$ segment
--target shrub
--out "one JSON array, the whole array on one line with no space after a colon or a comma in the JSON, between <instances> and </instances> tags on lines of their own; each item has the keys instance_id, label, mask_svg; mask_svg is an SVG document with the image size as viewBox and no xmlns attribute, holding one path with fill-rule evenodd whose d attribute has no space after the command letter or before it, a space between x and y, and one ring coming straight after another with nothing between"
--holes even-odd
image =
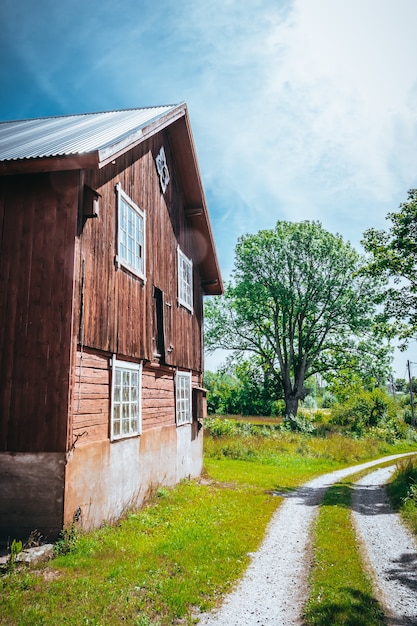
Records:
<instances>
[{"instance_id":1,"label":"shrub","mask_svg":"<svg viewBox=\"0 0 417 626\"><path fill-rule=\"evenodd\" d=\"M69 526L65 528L61 531L60 535L54 546L54 552L56 556L60 555L64 555L69 553L75 550L79 541L81 535L79 530L74 523Z\"/></svg>"},{"instance_id":2,"label":"shrub","mask_svg":"<svg viewBox=\"0 0 417 626\"><path fill-rule=\"evenodd\" d=\"M351 396L342 404L334 405L332 409L332 422L336 424L349 427L354 432L359 435L363 435L367 429L374 427L392 427L398 411L395 401L382 389L376 388L371 391L362 390Z\"/></svg>"},{"instance_id":3,"label":"shrub","mask_svg":"<svg viewBox=\"0 0 417 626\"><path fill-rule=\"evenodd\" d=\"M284 422L284 426L289 430L304 433L310 433L314 432L315 428L311 420L310 416L301 410L299 410L296 416L291 415L286 417Z\"/></svg>"},{"instance_id":4,"label":"shrub","mask_svg":"<svg viewBox=\"0 0 417 626\"><path fill-rule=\"evenodd\" d=\"M313 409L317 408L317 405L315 397L313 395L309 395L304 399L303 404L304 407L309 409Z\"/></svg>"},{"instance_id":5,"label":"shrub","mask_svg":"<svg viewBox=\"0 0 417 626\"><path fill-rule=\"evenodd\" d=\"M236 434L238 429L237 424L234 420L223 419L216 417L212 418L206 419L204 423L205 427L208 431L213 437L218 437L232 435Z\"/></svg>"},{"instance_id":6,"label":"shrub","mask_svg":"<svg viewBox=\"0 0 417 626\"><path fill-rule=\"evenodd\" d=\"M330 408L334 406L336 404L337 400L334 394L333 394L328 391L325 391L323 395L322 402L321 404L322 408Z\"/></svg>"}]
</instances>

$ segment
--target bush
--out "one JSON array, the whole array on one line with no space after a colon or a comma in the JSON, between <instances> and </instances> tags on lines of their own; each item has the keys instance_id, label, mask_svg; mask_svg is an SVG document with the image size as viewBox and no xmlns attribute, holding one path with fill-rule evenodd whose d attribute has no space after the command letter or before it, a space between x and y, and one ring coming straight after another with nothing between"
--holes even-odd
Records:
<instances>
[{"instance_id":1,"label":"bush","mask_svg":"<svg viewBox=\"0 0 417 626\"><path fill-rule=\"evenodd\" d=\"M310 433L314 432L315 428L311 420L310 416L301 410L299 410L296 416L291 415L286 417L284 421L284 426L289 430L304 433Z\"/></svg>"},{"instance_id":2,"label":"bush","mask_svg":"<svg viewBox=\"0 0 417 626\"><path fill-rule=\"evenodd\" d=\"M323 395L322 402L321 404L322 408L330 408L334 406L336 404L337 400L334 394L333 394L328 391L325 391Z\"/></svg>"},{"instance_id":3,"label":"bush","mask_svg":"<svg viewBox=\"0 0 417 626\"><path fill-rule=\"evenodd\" d=\"M394 400L382 389L376 388L371 391L361 390L349 398L342 404L337 404L332 407L332 422L339 425L345 426L358 435L363 435L368 428L383 427L392 428L398 412L398 408Z\"/></svg>"},{"instance_id":4,"label":"bush","mask_svg":"<svg viewBox=\"0 0 417 626\"><path fill-rule=\"evenodd\" d=\"M223 419L217 417L213 418L205 419L204 426L213 437L218 437L232 435L236 434L238 430L237 423L233 420Z\"/></svg>"}]
</instances>

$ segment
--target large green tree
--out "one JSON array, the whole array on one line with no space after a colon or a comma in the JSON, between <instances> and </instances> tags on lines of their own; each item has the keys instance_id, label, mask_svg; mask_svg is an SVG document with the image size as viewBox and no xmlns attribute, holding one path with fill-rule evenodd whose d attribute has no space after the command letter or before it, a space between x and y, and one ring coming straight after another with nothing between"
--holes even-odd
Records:
<instances>
[{"instance_id":1,"label":"large green tree","mask_svg":"<svg viewBox=\"0 0 417 626\"><path fill-rule=\"evenodd\" d=\"M387 217L391 222L391 226L386 230L369 229L364 233L363 244L365 249L372 257L367 269L369 276L386 279L387 286L383 294L383 299L387 323L387 328L391 335L399 337L405 347L407 340L417 337L417 189L410 189L407 201L401 204L398 212L389 213Z\"/></svg>"},{"instance_id":2,"label":"large green tree","mask_svg":"<svg viewBox=\"0 0 417 626\"><path fill-rule=\"evenodd\" d=\"M377 290L377 282L360 273L363 261L355 250L339 236L329 233L317 222L292 223L280 220L274 229L261 231L256 234L243 236L238 241L235 253L235 265L231 283L226 288L224 296L215 298L205 304L206 344L208 349L224 348L243 354L254 353L272 380L276 389L283 389L287 417L296 415L299 401L306 396L305 380L313 374L330 372L354 363L366 345L371 345ZM386 364L386 351L379 342L380 358Z\"/></svg>"}]
</instances>

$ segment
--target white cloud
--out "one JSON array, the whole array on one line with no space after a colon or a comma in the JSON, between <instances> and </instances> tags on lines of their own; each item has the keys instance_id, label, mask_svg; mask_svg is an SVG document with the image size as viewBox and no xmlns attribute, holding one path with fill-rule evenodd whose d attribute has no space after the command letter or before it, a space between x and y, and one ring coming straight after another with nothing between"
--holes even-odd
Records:
<instances>
[{"instance_id":1,"label":"white cloud","mask_svg":"<svg viewBox=\"0 0 417 626\"><path fill-rule=\"evenodd\" d=\"M385 205L414 180L417 164L414 148L416 136L416 74L412 60L416 57L417 43L412 31L417 15L417 6L411 1L402 0L394 5L390 0L314 0L295 0L289 13L279 12L276 3L252 1L237 9L236 3L193 3L190 14L192 37L188 39L190 53L198 39L201 71L190 93L198 128L211 128L212 141L202 147L205 172L221 186L237 189L262 222L271 221L271 204L291 219L328 219L337 202L342 234L342 220L364 222L363 202L371 201L373 207L381 203L380 220L385 212ZM355 195L361 200L356 209L353 205ZM373 215L368 215L367 226L372 224Z\"/></svg>"}]
</instances>

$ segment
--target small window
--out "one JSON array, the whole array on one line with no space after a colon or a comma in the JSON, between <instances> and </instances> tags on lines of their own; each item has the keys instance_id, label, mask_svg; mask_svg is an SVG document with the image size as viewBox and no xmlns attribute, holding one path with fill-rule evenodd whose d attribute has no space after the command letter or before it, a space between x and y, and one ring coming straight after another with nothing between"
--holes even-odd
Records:
<instances>
[{"instance_id":1,"label":"small window","mask_svg":"<svg viewBox=\"0 0 417 626\"><path fill-rule=\"evenodd\" d=\"M157 169L159 176L161 188L164 194L170 181L170 176L166 159L165 151L163 145L155 159Z\"/></svg>"},{"instance_id":2,"label":"small window","mask_svg":"<svg viewBox=\"0 0 417 626\"><path fill-rule=\"evenodd\" d=\"M178 303L193 312L193 270L192 261L183 253L178 246Z\"/></svg>"},{"instance_id":3,"label":"small window","mask_svg":"<svg viewBox=\"0 0 417 626\"><path fill-rule=\"evenodd\" d=\"M141 384L142 366L141 364L119 361L113 358L112 365L112 392L111 415L111 440L135 436L141 434Z\"/></svg>"},{"instance_id":4,"label":"small window","mask_svg":"<svg viewBox=\"0 0 417 626\"><path fill-rule=\"evenodd\" d=\"M145 280L145 214L125 193L121 188L120 184L116 184L116 188L118 200L118 235L117 242L118 246L117 259L117 263L125 267L134 274Z\"/></svg>"},{"instance_id":5,"label":"small window","mask_svg":"<svg viewBox=\"0 0 417 626\"><path fill-rule=\"evenodd\" d=\"M180 425L192 422L192 389L191 372L177 372L175 381L176 397L176 419L177 425Z\"/></svg>"}]
</instances>

